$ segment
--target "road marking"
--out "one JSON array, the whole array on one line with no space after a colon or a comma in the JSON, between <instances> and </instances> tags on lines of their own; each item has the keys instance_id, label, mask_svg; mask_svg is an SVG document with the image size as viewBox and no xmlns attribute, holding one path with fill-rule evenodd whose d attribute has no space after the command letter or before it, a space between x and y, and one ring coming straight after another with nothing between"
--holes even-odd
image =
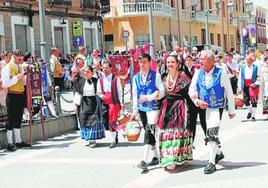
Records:
<instances>
[{"instance_id":1,"label":"road marking","mask_svg":"<svg viewBox=\"0 0 268 188\"><path fill-rule=\"evenodd\" d=\"M173 174L165 173L166 174L160 173L164 169L157 169L152 172L150 172L146 174L144 174L133 181L123 186L123 188L127 188L144 187L148 188L153 186L161 182L172 175ZM240 135L244 133L255 126L256 125L251 122L245 122L245 123L237 125L236 127L230 130L222 132L219 133L220 139L223 146L224 148L224 143L226 143ZM200 159L200 158L208 153L207 147L203 145L202 146L198 146L196 150L195 149L193 155L194 159Z\"/></svg>"}]
</instances>

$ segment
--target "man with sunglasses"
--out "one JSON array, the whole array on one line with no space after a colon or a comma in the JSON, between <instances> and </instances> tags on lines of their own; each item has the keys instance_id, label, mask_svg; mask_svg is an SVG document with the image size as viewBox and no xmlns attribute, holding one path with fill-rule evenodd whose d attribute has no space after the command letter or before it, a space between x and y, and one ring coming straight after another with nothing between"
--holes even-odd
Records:
<instances>
[{"instance_id":1,"label":"man with sunglasses","mask_svg":"<svg viewBox=\"0 0 268 188\"><path fill-rule=\"evenodd\" d=\"M12 57L10 62L4 67L1 73L2 77L3 87L7 88L8 92L6 100L8 117L7 122L7 138L8 142L7 151L15 151L16 147L19 148L26 147L30 147L30 145L25 143L21 140L20 131L22 119L24 104L25 100L24 99L24 76L22 70L21 64L23 63L23 55L22 51L18 49L14 53ZM12 135L14 130L15 138L15 146L13 143Z\"/></svg>"}]
</instances>

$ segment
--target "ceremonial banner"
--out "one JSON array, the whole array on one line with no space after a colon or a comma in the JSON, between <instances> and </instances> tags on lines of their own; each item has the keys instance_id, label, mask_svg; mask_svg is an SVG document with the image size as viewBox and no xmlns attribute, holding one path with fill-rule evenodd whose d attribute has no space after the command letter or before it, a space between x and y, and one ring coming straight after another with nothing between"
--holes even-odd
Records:
<instances>
[{"instance_id":1,"label":"ceremonial banner","mask_svg":"<svg viewBox=\"0 0 268 188\"><path fill-rule=\"evenodd\" d=\"M31 69L32 73L31 76L32 92L32 98L41 97L42 97L42 93L41 89L42 85L41 85L42 83L41 78L42 80L42 76L40 71L33 71L33 69Z\"/></svg>"},{"instance_id":2,"label":"ceremonial banner","mask_svg":"<svg viewBox=\"0 0 268 188\"><path fill-rule=\"evenodd\" d=\"M117 76L122 75L128 75L129 62L128 61L128 56L109 56L109 60L112 65L112 73Z\"/></svg>"},{"instance_id":3,"label":"ceremonial banner","mask_svg":"<svg viewBox=\"0 0 268 188\"><path fill-rule=\"evenodd\" d=\"M140 71L139 60L133 60L133 70L134 68L133 72L135 76L139 71Z\"/></svg>"},{"instance_id":4,"label":"ceremonial banner","mask_svg":"<svg viewBox=\"0 0 268 188\"><path fill-rule=\"evenodd\" d=\"M47 81L47 65L48 64L44 63L42 65L42 79L43 91L43 95L45 96L49 96L48 79Z\"/></svg>"}]
</instances>

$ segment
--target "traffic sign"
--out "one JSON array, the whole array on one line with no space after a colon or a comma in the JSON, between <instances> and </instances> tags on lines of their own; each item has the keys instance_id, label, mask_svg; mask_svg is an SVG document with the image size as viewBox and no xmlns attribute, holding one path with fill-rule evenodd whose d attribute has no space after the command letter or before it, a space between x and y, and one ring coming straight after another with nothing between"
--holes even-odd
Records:
<instances>
[{"instance_id":1,"label":"traffic sign","mask_svg":"<svg viewBox=\"0 0 268 188\"><path fill-rule=\"evenodd\" d=\"M84 40L83 37L79 36L81 37L77 36L79 37L73 37L73 44L76 46L82 46L84 44Z\"/></svg>"},{"instance_id":2,"label":"traffic sign","mask_svg":"<svg viewBox=\"0 0 268 188\"><path fill-rule=\"evenodd\" d=\"M78 36L83 36L83 31L82 22L78 20L77 21L73 21L73 36L77 37Z\"/></svg>"},{"instance_id":3,"label":"traffic sign","mask_svg":"<svg viewBox=\"0 0 268 188\"><path fill-rule=\"evenodd\" d=\"M128 30L124 30L122 33L123 38L128 38L130 36L130 32Z\"/></svg>"}]
</instances>

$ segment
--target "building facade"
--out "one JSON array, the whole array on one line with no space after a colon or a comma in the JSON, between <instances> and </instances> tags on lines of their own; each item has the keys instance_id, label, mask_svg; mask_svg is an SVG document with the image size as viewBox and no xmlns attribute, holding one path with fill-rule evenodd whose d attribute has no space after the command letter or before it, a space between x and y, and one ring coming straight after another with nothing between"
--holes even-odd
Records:
<instances>
[{"instance_id":1,"label":"building facade","mask_svg":"<svg viewBox=\"0 0 268 188\"><path fill-rule=\"evenodd\" d=\"M236 48L238 44L236 43L237 33L237 26L235 23L231 24L228 17L227 6L227 0L223 0L220 7L220 11L216 11L216 6L213 0L203 0L197 1L198 3L195 11L194 12L190 1L184 0L152 0L153 16L153 26L154 34L155 50L168 50L173 49L175 45L186 46L193 46L199 44L206 44L206 26L205 28L206 18L204 10L208 7L210 10L208 18L210 44L213 45L219 46L226 50L232 47ZM127 48L141 46L147 41L149 41L149 11L150 4L145 0L110 0L111 8L110 13L105 15L104 20L104 42L106 50L126 50L126 41L122 34L124 30L130 31L127 43Z\"/></svg>"},{"instance_id":2,"label":"building facade","mask_svg":"<svg viewBox=\"0 0 268 188\"><path fill-rule=\"evenodd\" d=\"M86 46L89 52L96 48L100 48L102 43L100 35L102 20L100 15L102 12L100 0L44 0L46 12L45 10L46 33L45 31L47 45L47 49L53 46L57 46L63 54L78 53L78 46ZM24 51L32 52L32 54L40 55L40 35L39 12L39 5L37 0L0 0L0 50L14 51L15 49L20 48Z\"/></svg>"}]
</instances>

